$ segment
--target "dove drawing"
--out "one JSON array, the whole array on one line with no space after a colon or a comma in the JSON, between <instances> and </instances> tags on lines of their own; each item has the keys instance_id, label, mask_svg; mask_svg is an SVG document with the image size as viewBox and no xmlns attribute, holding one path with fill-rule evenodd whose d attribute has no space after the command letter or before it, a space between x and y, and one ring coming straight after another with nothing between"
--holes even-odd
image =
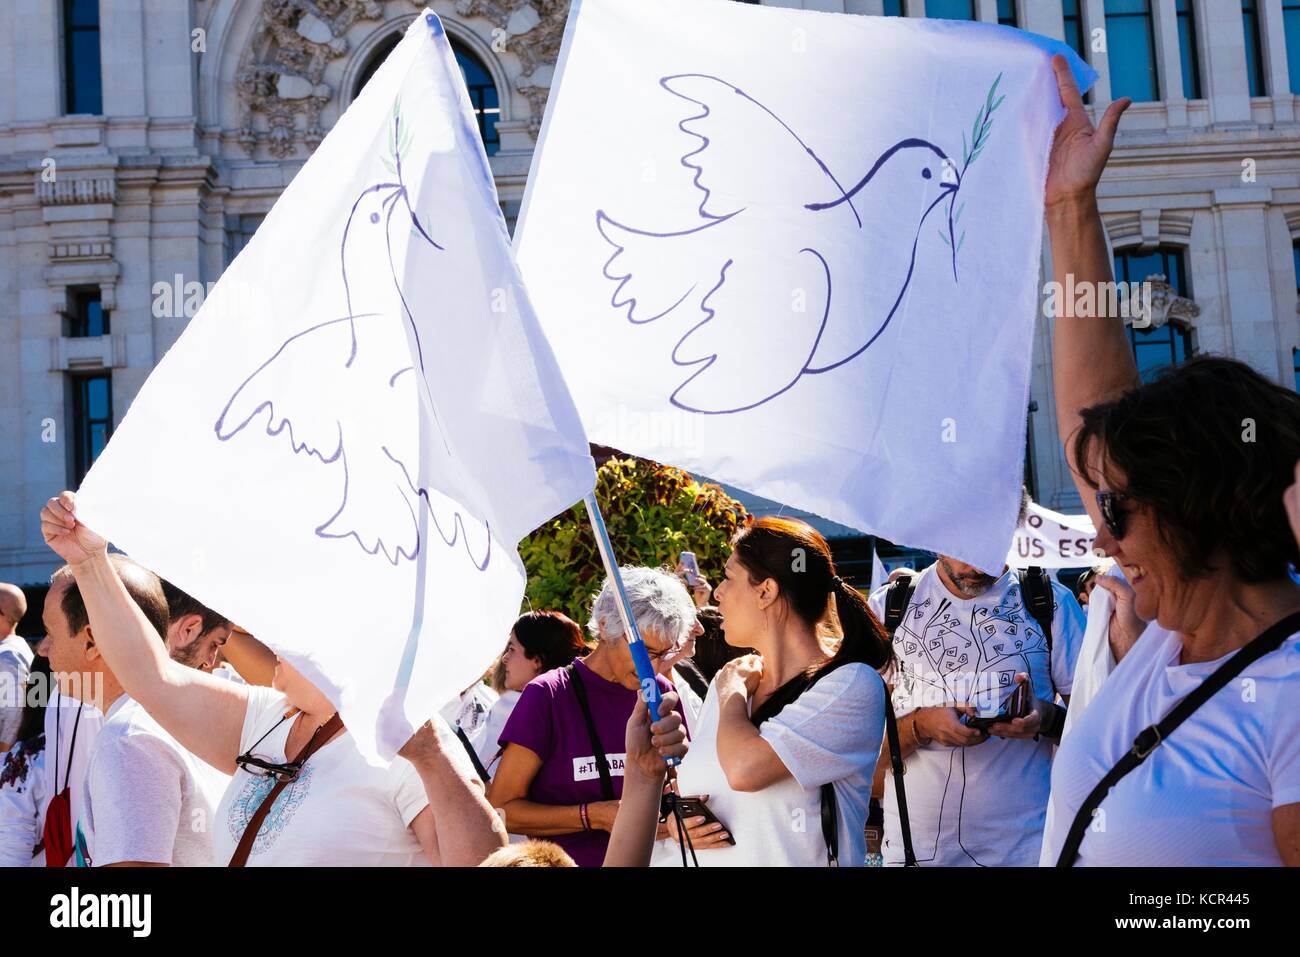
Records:
<instances>
[{"instance_id":1,"label":"dove drawing","mask_svg":"<svg viewBox=\"0 0 1300 957\"><path fill-rule=\"evenodd\" d=\"M338 264L347 312L293 334L234 390L214 425L218 439L228 442L257 423L271 439L285 434L292 454L305 455L341 474L342 491L338 507L313 529L318 537L353 541L368 554L382 557L393 565L415 558L421 550L418 509L429 508L432 525L449 548L461 543L474 566L484 571L490 559L490 535L485 523L471 522L482 529L482 545L471 545L460 510L441 520L429 490L418 483L420 447L433 462L433 470L455 470L455 463L435 415L426 417L422 409L424 346L402 286L398 262L405 260L405 268L436 268L432 260L443 248L417 219L403 176L400 158L410 139L395 104L389 141L393 179L365 187L354 200L342 232ZM400 242L402 230L410 233L408 242Z\"/></svg>"},{"instance_id":2,"label":"dove drawing","mask_svg":"<svg viewBox=\"0 0 1300 957\"><path fill-rule=\"evenodd\" d=\"M953 281L957 281L957 254L965 235L955 235L962 208L956 201L967 169L987 143L999 77L994 82L958 164L939 145L917 137L904 137L867 159L862 175L841 179L789 124L748 92L719 77L701 72L662 76L658 85L690 106L691 114L676 124L694 142L680 160L701 195L696 221L676 230L652 230L625 223L603 208L596 211L596 228L613 251L602 267L603 276L615 285L609 304L635 325L692 313L698 317L675 342L670 360L687 372L668 397L674 407L702 414L730 414L759 407L793 388L805 376L832 373L869 349L888 328L925 263L920 253L923 226L932 219L950 252ZM836 277L865 270L887 306L882 312L836 290ZM801 309L791 308L792 290L799 292ZM736 349L736 340L747 340L749 349Z\"/></svg>"}]
</instances>

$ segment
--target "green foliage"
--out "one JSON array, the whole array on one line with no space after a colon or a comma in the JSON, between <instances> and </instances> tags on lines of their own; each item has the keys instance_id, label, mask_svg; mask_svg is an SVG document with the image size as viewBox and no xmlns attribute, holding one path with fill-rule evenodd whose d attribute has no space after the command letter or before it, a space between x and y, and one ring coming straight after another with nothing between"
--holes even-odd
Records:
<instances>
[{"instance_id":1,"label":"green foliage","mask_svg":"<svg viewBox=\"0 0 1300 957\"><path fill-rule=\"evenodd\" d=\"M699 483L682 470L639 459L610 459L597 471L596 494L619 565L676 566L680 551L694 551L703 574L714 586L721 580L731 538L746 515L745 509L716 485ZM584 626L591 601L605 575L584 505L580 504L542 526L522 542L519 549L528 574L527 594L534 609L558 609Z\"/></svg>"}]
</instances>

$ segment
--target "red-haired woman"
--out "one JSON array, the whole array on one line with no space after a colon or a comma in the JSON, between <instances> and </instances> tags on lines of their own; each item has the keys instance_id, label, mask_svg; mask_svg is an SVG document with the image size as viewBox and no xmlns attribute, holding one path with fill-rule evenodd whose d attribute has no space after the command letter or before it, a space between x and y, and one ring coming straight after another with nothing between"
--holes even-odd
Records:
<instances>
[{"instance_id":1,"label":"red-haired woman","mask_svg":"<svg viewBox=\"0 0 1300 957\"><path fill-rule=\"evenodd\" d=\"M881 749L885 717L885 685L878 671L892 658L890 644L862 594L837 576L828 546L820 534L802 522L766 517L739 531L715 594L727 643L758 652L729 662L715 676L687 757L678 773L679 791L684 796L709 795L708 805L722 825L695 825L690 831L700 864L766 866L864 865L864 831L873 774Z\"/></svg>"}]
</instances>

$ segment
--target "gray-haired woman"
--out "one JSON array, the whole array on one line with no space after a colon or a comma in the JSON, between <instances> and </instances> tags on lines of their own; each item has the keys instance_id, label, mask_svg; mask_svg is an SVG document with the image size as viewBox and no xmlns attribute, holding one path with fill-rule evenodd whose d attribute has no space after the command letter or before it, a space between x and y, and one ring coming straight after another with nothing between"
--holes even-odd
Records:
<instances>
[{"instance_id":1,"label":"gray-haired woman","mask_svg":"<svg viewBox=\"0 0 1300 957\"><path fill-rule=\"evenodd\" d=\"M625 636L612 583L607 580L593 602L588 627L598 646L584 658L539 676L528 683L498 741L505 750L488 794L491 804L505 813L508 832L551 839L565 849L580 866L601 866L622 794L625 731L628 719L637 703L640 684ZM657 673L661 691L672 691L671 683L664 677L680 649L699 628L692 599L675 575L659 569L631 567L620 570L638 629Z\"/></svg>"}]
</instances>

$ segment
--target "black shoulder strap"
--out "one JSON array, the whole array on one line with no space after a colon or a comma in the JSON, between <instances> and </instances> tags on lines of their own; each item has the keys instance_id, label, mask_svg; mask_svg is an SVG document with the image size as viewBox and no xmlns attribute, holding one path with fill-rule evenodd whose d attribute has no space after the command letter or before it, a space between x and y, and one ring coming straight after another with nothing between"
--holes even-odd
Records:
<instances>
[{"instance_id":1,"label":"black shoulder strap","mask_svg":"<svg viewBox=\"0 0 1300 957\"><path fill-rule=\"evenodd\" d=\"M582 680L572 662L566 669L585 721L593 750L593 755L598 767L604 800L614 800L616 796L614 792L608 761L599 739Z\"/></svg>"},{"instance_id":2,"label":"black shoulder strap","mask_svg":"<svg viewBox=\"0 0 1300 957\"><path fill-rule=\"evenodd\" d=\"M895 632L902 621L910 600L914 587L912 576L903 576L896 580L888 586L885 602L885 618L883 624L886 632L892 638Z\"/></svg>"},{"instance_id":3,"label":"black shoulder strap","mask_svg":"<svg viewBox=\"0 0 1300 957\"><path fill-rule=\"evenodd\" d=\"M479 758L472 744L459 724L453 726L456 735L465 749L477 774L485 784L489 784L491 779L489 774Z\"/></svg>"},{"instance_id":4,"label":"black shoulder strap","mask_svg":"<svg viewBox=\"0 0 1300 957\"><path fill-rule=\"evenodd\" d=\"M1055 612L1055 600L1050 578L1042 567L1031 566L1018 573L1021 590L1022 599L1026 608L1037 623L1045 637L1048 654L1047 669L1052 691L1053 702L1057 694L1053 666L1053 620Z\"/></svg>"},{"instance_id":5,"label":"black shoulder strap","mask_svg":"<svg viewBox=\"0 0 1300 957\"><path fill-rule=\"evenodd\" d=\"M709 684L702 674L690 659L682 659L673 666L676 671L690 688L702 699L707 696Z\"/></svg>"},{"instance_id":6,"label":"black shoulder strap","mask_svg":"<svg viewBox=\"0 0 1300 957\"><path fill-rule=\"evenodd\" d=\"M1295 613L1278 622L1235 654L1182 700L1159 722L1143 730L1136 738L1133 745L1087 796L1075 816L1057 862L1058 867L1073 866L1093 815L1110 790L1125 776L1144 761L1172 732L1202 705L1256 660L1276 649L1291 635L1300 630L1300 613Z\"/></svg>"}]
</instances>

